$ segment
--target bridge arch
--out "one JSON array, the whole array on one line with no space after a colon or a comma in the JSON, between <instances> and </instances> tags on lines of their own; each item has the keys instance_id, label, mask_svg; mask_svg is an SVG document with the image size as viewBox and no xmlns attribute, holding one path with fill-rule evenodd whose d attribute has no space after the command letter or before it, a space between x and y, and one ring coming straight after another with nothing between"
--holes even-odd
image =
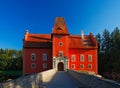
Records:
<instances>
[{"instance_id":1,"label":"bridge arch","mask_svg":"<svg viewBox=\"0 0 120 88\"><path fill-rule=\"evenodd\" d=\"M59 62L57 66L58 71L64 71L64 66L63 62Z\"/></svg>"}]
</instances>

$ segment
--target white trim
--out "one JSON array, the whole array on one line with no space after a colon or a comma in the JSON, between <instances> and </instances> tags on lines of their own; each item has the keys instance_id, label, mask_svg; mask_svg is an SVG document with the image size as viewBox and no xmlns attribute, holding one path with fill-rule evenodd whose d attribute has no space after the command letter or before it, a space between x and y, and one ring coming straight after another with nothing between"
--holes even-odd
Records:
<instances>
[{"instance_id":1,"label":"white trim","mask_svg":"<svg viewBox=\"0 0 120 88\"><path fill-rule=\"evenodd\" d=\"M36 63L31 63L31 68L34 69L36 68ZM34 64L34 68L33 66Z\"/></svg>"},{"instance_id":2,"label":"white trim","mask_svg":"<svg viewBox=\"0 0 120 88\"><path fill-rule=\"evenodd\" d=\"M84 64L80 64L80 69L84 69Z\"/></svg>"},{"instance_id":3,"label":"white trim","mask_svg":"<svg viewBox=\"0 0 120 88\"><path fill-rule=\"evenodd\" d=\"M84 55L82 54L80 54L80 62L84 62L85 60L84 59Z\"/></svg>"},{"instance_id":4,"label":"white trim","mask_svg":"<svg viewBox=\"0 0 120 88\"><path fill-rule=\"evenodd\" d=\"M63 46L63 42L59 42L58 46L59 44L59 46Z\"/></svg>"},{"instance_id":5,"label":"white trim","mask_svg":"<svg viewBox=\"0 0 120 88\"><path fill-rule=\"evenodd\" d=\"M71 61L74 62L76 61L76 56L75 55L71 55Z\"/></svg>"},{"instance_id":6,"label":"white trim","mask_svg":"<svg viewBox=\"0 0 120 88\"><path fill-rule=\"evenodd\" d=\"M47 67L47 63L43 63L43 69L46 69Z\"/></svg>"},{"instance_id":7,"label":"white trim","mask_svg":"<svg viewBox=\"0 0 120 88\"><path fill-rule=\"evenodd\" d=\"M88 57L88 62L92 62L92 55L89 54ZM89 58L90 58L90 59L89 60Z\"/></svg>"},{"instance_id":8,"label":"white trim","mask_svg":"<svg viewBox=\"0 0 120 88\"><path fill-rule=\"evenodd\" d=\"M72 64L71 67L73 69L75 69L75 64Z\"/></svg>"},{"instance_id":9,"label":"white trim","mask_svg":"<svg viewBox=\"0 0 120 88\"><path fill-rule=\"evenodd\" d=\"M35 53L31 53L31 60L34 61L36 60L36 54Z\"/></svg>"},{"instance_id":10,"label":"white trim","mask_svg":"<svg viewBox=\"0 0 120 88\"><path fill-rule=\"evenodd\" d=\"M58 54L59 57L63 57L63 51L59 51ZM60 54L61 54L61 55L60 56Z\"/></svg>"},{"instance_id":11,"label":"white trim","mask_svg":"<svg viewBox=\"0 0 120 88\"><path fill-rule=\"evenodd\" d=\"M92 64L88 64L88 69L93 69L92 68ZM90 68L89 67L90 65Z\"/></svg>"},{"instance_id":12,"label":"white trim","mask_svg":"<svg viewBox=\"0 0 120 88\"><path fill-rule=\"evenodd\" d=\"M43 53L42 55L42 59L43 61L47 61L47 53Z\"/></svg>"}]
</instances>

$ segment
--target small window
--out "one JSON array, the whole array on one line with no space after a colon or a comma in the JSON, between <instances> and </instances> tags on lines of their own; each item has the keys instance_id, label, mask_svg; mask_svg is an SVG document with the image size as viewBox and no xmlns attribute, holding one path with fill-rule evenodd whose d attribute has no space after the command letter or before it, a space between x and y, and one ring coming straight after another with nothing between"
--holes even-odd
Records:
<instances>
[{"instance_id":1,"label":"small window","mask_svg":"<svg viewBox=\"0 0 120 88\"><path fill-rule=\"evenodd\" d=\"M34 61L36 60L36 56L35 53L32 53L31 56L31 60Z\"/></svg>"},{"instance_id":2,"label":"small window","mask_svg":"<svg viewBox=\"0 0 120 88\"><path fill-rule=\"evenodd\" d=\"M82 69L84 69L84 64L81 64L80 67Z\"/></svg>"},{"instance_id":3,"label":"small window","mask_svg":"<svg viewBox=\"0 0 120 88\"><path fill-rule=\"evenodd\" d=\"M57 56L62 57L63 57L63 51L59 51L59 55Z\"/></svg>"},{"instance_id":4,"label":"small window","mask_svg":"<svg viewBox=\"0 0 120 88\"><path fill-rule=\"evenodd\" d=\"M31 66L31 68L36 68L36 64L34 63L32 63Z\"/></svg>"},{"instance_id":5,"label":"small window","mask_svg":"<svg viewBox=\"0 0 120 88\"><path fill-rule=\"evenodd\" d=\"M92 64L88 64L88 69L92 69Z\"/></svg>"},{"instance_id":6,"label":"small window","mask_svg":"<svg viewBox=\"0 0 120 88\"><path fill-rule=\"evenodd\" d=\"M91 62L92 62L92 55L88 55L88 61Z\"/></svg>"},{"instance_id":7,"label":"small window","mask_svg":"<svg viewBox=\"0 0 120 88\"><path fill-rule=\"evenodd\" d=\"M80 61L83 62L84 62L84 55L80 55Z\"/></svg>"},{"instance_id":8,"label":"small window","mask_svg":"<svg viewBox=\"0 0 120 88\"><path fill-rule=\"evenodd\" d=\"M61 42L59 42L59 46L62 46L64 44Z\"/></svg>"},{"instance_id":9,"label":"small window","mask_svg":"<svg viewBox=\"0 0 120 88\"><path fill-rule=\"evenodd\" d=\"M43 60L43 61L47 61L47 54L45 53L44 52L42 56Z\"/></svg>"},{"instance_id":10,"label":"small window","mask_svg":"<svg viewBox=\"0 0 120 88\"><path fill-rule=\"evenodd\" d=\"M46 69L47 67L47 63L44 63L43 65L43 69Z\"/></svg>"},{"instance_id":11,"label":"small window","mask_svg":"<svg viewBox=\"0 0 120 88\"><path fill-rule=\"evenodd\" d=\"M75 55L72 55L71 57L71 61L74 62L75 62Z\"/></svg>"},{"instance_id":12,"label":"small window","mask_svg":"<svg viewBox=\"0 0 120 88\"><path fill-rule=\"evenodd\" d=\"M72 64L71 68L74 69L75 69L75 64Z\"/></svg>"}]
</instances>

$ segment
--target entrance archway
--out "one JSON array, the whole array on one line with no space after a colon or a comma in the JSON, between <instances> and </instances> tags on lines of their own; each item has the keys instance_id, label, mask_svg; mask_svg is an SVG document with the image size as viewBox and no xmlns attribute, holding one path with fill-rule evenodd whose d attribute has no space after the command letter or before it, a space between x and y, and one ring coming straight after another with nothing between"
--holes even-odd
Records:
<instances>
[{"instance_id":1,"label":"entrance archway","mask_svg":"<svg viewBox=\"0 0 120 88\"><path fill-rule=\"evenodd\" d=\"M59 62L58 65L57 69L58 67L58 71L64 71L64 66L63 62Z\"/></svg>"}]
</instances>

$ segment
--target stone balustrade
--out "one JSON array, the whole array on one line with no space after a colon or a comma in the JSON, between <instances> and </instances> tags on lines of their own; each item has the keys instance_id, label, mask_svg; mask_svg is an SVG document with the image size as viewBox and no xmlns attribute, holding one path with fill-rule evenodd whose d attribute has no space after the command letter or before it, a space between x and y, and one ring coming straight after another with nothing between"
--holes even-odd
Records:
<instances>
[{"instance_id":1,"label":"stone balustrade","mask_svg":"<svg viewBox=\"0 0 120 88\"><path fill-rule=\"evenodd\" d=\"M42 88L44 82L47 82L51 80L54 75L55 75L56 71L55 69L50 69L52 70L49 70L35 74L24 76L18 78L13 80L7 81L3 83L0 83L0 88Z\"/></svg>"},{"instance_id":2,"label":"stone balustrade","mask_svg":"<svg viewBox=\"0 0 120 88\"><path fill-rule=\"evenodd\" d=\"M120 84L114 81L105 79L92 74L89 74L75 71L71 70L67 70L67 73L72 76L77 80L81 83L79 84L83 84L81 85L84 86L86 88L120 88Z\"/></svg>"}]
</instances>

